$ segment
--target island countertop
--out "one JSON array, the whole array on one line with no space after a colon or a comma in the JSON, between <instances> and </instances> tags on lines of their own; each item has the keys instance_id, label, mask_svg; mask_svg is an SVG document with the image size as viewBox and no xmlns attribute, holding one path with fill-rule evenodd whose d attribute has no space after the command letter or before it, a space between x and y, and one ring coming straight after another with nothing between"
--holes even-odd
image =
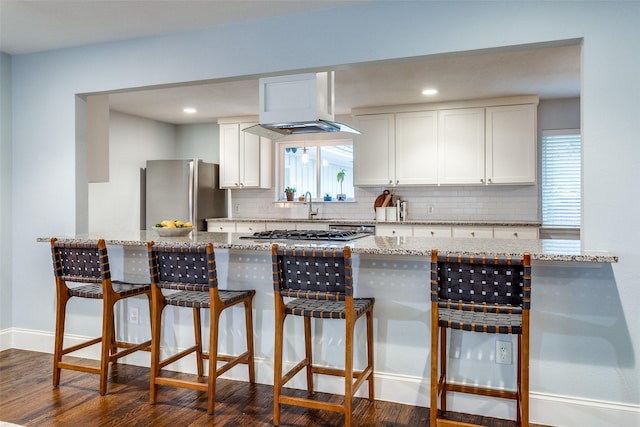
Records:
<instances>
[{"instance_id":1,"label":"island countertop","mask_svg":"<svg viewBox=\"0 0 640 427\"><path fill-rule=\"evenodd\" d=\"M213 243L216 248L223 249L261 251L270 251L273 242L284 246L307 247L336 247L349 246L354 254L401 256L430 256L432 249L437 249L441 252L453 252L463 254L482 254L488 256L500 256L519 255L525 252L530 252L532 260L545 261L605 263L618 263L618 256L606 252L583 251L579 240L539 239L492 239L470 238L440 238L396 236L392 237L373 235L345 242L339 241L269 240L253 240L250 233L235 233L192 231L187 237L159 237L155 231L136 230L130 231L95 233L70 236L59 235L54 237L64 241L70 240L86 242L94 242L101 238L109 245L122 246L145 246L148 241L167 243ZM38 238L37 242L49 242L51 236Z\"/></svg>"}]
</instances>

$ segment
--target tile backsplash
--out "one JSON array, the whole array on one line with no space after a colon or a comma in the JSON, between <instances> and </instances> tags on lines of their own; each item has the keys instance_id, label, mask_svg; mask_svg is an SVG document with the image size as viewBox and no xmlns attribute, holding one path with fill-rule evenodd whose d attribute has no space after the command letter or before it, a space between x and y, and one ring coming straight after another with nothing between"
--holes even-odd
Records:
<instances>
[{"instance_id":1,"label":"tile backsplash","mask_svg":"<svg viewBox=\"0 0 640 427\"><path fill-rule=\"evenodd\" d=\"M408 203L408 220L459 221L540 222L538 186L534 185L521 186L454 186L426 187L400 187L393 189L395 199L400 198ZM230 216L236 218L287 219L307 219L308 206L301 203L290 203L276 202L274 190L245 190L231 190ZM373 207L375 199L386 189L375 187L355 187L355 201L339 202L314 202L314 209L319 208L318 219L336 219L375 220L375 213Z\"/></svg>"}]
</instances>

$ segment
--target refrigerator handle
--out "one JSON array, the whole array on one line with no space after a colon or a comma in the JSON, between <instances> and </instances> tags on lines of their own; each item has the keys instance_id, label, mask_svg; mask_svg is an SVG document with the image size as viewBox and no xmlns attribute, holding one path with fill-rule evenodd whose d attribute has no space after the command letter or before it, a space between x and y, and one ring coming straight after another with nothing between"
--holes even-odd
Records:
<instances>
[{"instance_id":1,"label":"refrigerator handle","mask_svg":"<svg viewBox=\"0 0 640 427\"><path fill-rule=\"evenodd\" d=\"M197 161L193 160L189 160L189 195L188 199L189 207L188 206L189 216L188 221L194 224L195 213L197 208L196 191L198 187L199 183L197 182L198 176L197 165Z\"/></svg>"}]
</instances>

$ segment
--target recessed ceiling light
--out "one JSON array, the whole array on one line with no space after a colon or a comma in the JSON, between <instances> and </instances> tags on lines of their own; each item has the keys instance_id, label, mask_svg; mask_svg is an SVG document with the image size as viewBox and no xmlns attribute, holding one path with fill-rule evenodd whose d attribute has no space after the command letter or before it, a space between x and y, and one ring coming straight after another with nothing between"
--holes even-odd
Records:
<instances>
[{"instance_id":1,"label":"recessed ceiling light","mask_svg":"<svg viewBox=\"0 0 640 427\"><path fill-rule=\"evenodd\" d=\"M183 109L184 114L185 113L192 114L197 112L197 110L195 108L187 107Z\"/></svg>"},{"instance_id":2,"label":"recessed ceiling light","mask_svg":"<svg viewBox=\"0 0 640 427\"><path fill-rule=\"evenodd\" d=\"M438 90L436 89L426 89L422 91L423 96L424 95L434 95L438 93Z\"/></svg>"}]
</instances>

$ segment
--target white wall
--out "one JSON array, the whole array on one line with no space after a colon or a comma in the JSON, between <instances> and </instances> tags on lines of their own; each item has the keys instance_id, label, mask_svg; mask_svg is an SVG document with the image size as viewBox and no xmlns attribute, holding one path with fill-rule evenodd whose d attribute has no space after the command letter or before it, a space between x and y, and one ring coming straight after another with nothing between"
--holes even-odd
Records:
<instances>
[{"instance_id":1,"label":"white wall","mask_svg":"<svg viewBox=\"0 0 640 427\"><path fill-rule=\"evenodd\" d=\"M171 159L176 157L176 127L173 125L115 112L110 112L109 129L109 182L89 184L89 232L96 232L115 230L133 230L140 229L140 169L146 167L146 160L157 159Z\"/></svg>"},{"instance_id":2,"label":"white wall","mask_svg":"<svg viewBox=\"0 0 640 427\"><path fill-rule=\"evenodd\" d=\"M186 159L191 158L198 158L206 162L219 164L219 125L212 123L195 124L181 125L176 126L177 130L177 149L176 158Z\"/></svg>"},{"instance_id":3,"label":"white wall","mask_svg":"<svg viewBox=\"0 0 640 427\"><path fill-rule=\"evenodd\" d=\"M625 425L625 418L561 420L561 408L572 402L583 403L588 410L628 411L637 420L640 391L640 316L637 309L640 293L635 266L636 243L640 230L637 214L640 210L637 184L640 180L640 146L637 141L640 112L640 56L636 55L639 36L640 2L415 2L372 2L300 15L295 19L280 17L166 36L13 57L13 150L12 195L21 202L13 204L13 242L2 239L3 250L13 254L12 288L13 308L12 326L15 330L52 331L54 326L53 289L48 245L35 242L37 237L73 233L79 218L74 207L83 205L82 192L75 190L74 181L86 182L75 147L75 94L106 90L276 72L286 72L348 63L571 39L583 39L581 106L583 135L584 209L583 247L595 251L608 251L620 256L620 262L595 271L571 264L543 279L549 294L534 297L534 302L544 307L554 335L552 351L541 348L534 363L534 375L544 375L544 382L535 382L533 392L541 397L532 422L571 425ZM581 304L581 296L595 288L582 286L586 281L597 288L600 304ZM555 286L562 290L557 301L553 299Z\"/></svg>"},{"instance_id":4,"label":"white wall","mask_svg":"<svg viewBox=\"0 0 640 427\"><path fill-rule=\"evenodd\" d=\"M12 122L11 57L6 54L0 52L0 242L0 331L12 326L12 290L11 286L12 264L11 236L12 220L11 212L12 200L11 186L12 180L12 153L11 136Z\"/></svg>"}]
</instances>

